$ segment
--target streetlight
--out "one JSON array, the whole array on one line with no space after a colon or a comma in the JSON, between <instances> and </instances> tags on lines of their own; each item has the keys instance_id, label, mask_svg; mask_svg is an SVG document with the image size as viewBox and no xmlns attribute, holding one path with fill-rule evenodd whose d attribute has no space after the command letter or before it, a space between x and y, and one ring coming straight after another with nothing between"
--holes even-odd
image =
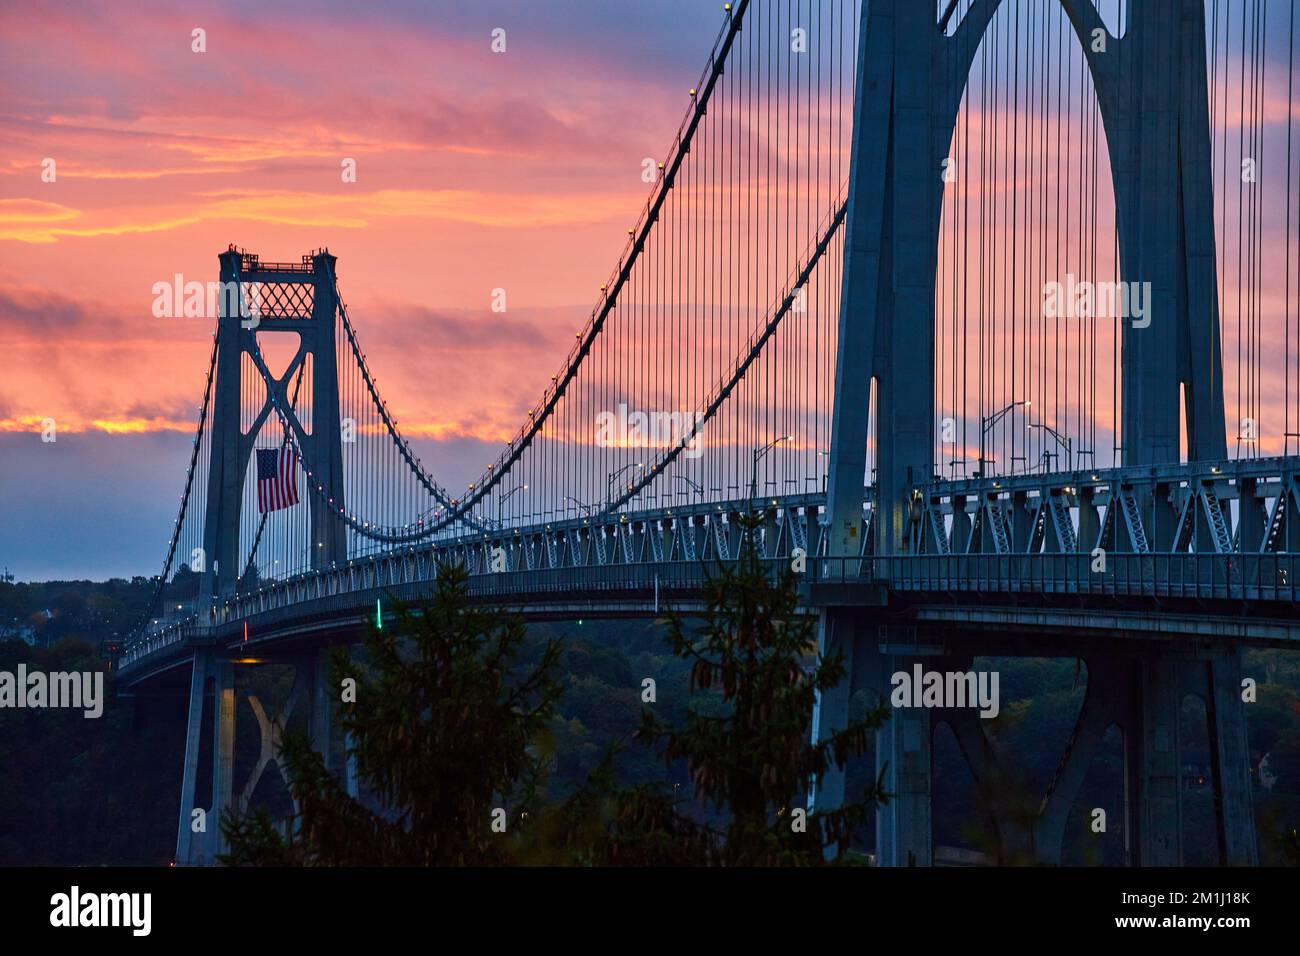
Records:
<instances>
[{"instance_id":1,"label":"streetlight","mask_svg":"<svg viewBox=\"0 0 1300 956\"><path fill-rule=\"evenodd\" d=\"M984 466L987 459L985 454L986 446L986 437L990 429L1008 413L1018 406L1030 407L1031 399L1012 402L991 416L981 418L980 448L978 477L984 477Z\"/></svg>"},{"instance_id":2,"label":"streetlight","mask_svg":"<svg viewBox=\"0 0 1300 956\"><path fill-rule=\"evenodd\" d=\"M1063 436L1056 430L1049 425L1036 423L1029 423L1027 427L1031 429L1036 428L1041 428L1055 439L1056 443L1065 450L1067 463L1067 471L1073 471L1073 456L1072 439Z\"/></svg>"},{"instance_id":3,"label":"streetlight","mask_svg":"<svg viewBox=\"0 0 1300 956\"><path fill-rule=\"evenodd\" d=\"M827 488L830 464L831 452L824 450L816 450L816 456L828 459L826 471L821 472L822 486L821 490L823 494L827 494ZM815 482L815 478L811 476L805 480Z\"/></svg>"},{"instance_id":4,"label":"streetlight","mask_svg":"<svg viewBox=\"0 0 1300 956\"><path fill-rule=\"evenodd\" d=\"M585 511L589 515L594 508L593 504L585 503L573 496L565 496L564 501L572 501L581 511Z\"/></svg>"},{"instance_id":5,"label":"streetlight","mask_svg":"<svg viewBox=\"0 0 1300 956\"><path fill-rule=\"evenodd\" d=\"M698 496L703 497L704 491L703 487L700 484L685 476L677 473L673 478L685 482Z\"/></svg>"},{"instance_id":6,"label":"streetlight","mask_svg":"<svg viewBox=\"0 0 1300 956\"><path fill-rule=\"evenodd\" d=\"M760 461L774 448L782 442L793 440L793 435L786 435L777 438L763 446L753 449L749 499L753 500L757 495L757 468Z\"/></svg>"},{"instance_id":7,"label":"streetlight","mask_svg":"<svg viewBox=\"0 0 1300 956\"><path fill-rule=\"evenodd\" d=\"M528 489L528 485L524 484L516 487L501 497L498 502L498 520L497 522L499 529L504 527L502 516L504 506L509 499L519 492Z\"/></svg>"},{"instance_id":8,"label":"streetlight","mask_svg":"<svg viewBox=\"0 0 1300 956\"><path fill-rule=\"evenodd\" d=\"M613 486L614 480L627 471L634 468L638 469L644 467L643 463L633 463L624 466L607 475L607 505L613 502Z\"/></svg>"}]
</instances>

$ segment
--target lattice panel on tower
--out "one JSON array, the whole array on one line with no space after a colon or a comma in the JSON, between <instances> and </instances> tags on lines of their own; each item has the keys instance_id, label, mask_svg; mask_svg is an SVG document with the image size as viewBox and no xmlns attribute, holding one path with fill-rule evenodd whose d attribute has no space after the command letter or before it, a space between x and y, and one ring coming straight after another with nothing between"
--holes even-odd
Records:
<instances>
[{"instance_id":1,"label":"lattice panel on tower","mask_svg":"<svg viewBox=\"0 0 1300 956\"><path fill-rule=\"evenodd\" d=\"M312 316L314 296L313 285L306 283L248 282L243 284L245 314L276 318L307 319Z\"/></svg>"}]
</instances>

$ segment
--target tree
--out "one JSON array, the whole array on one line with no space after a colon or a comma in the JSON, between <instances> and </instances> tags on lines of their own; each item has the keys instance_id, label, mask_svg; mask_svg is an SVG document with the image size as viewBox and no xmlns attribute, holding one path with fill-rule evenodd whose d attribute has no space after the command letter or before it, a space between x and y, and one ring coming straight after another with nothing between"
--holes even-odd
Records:
<instances>
[{"instance_id":1,"label":"tree","mask_svg":"<svg viewBox=\"0 0 1300 956\"><path fill-rule=\"evenodd\" d=\"M745 545L736 563L719 562L705 585L706 606L702 627L690 635L681 616L670 615L668 642L674 653L691 664L691 694L720 695L722 707L692 706L680 728L664 724L648 706L636 736L645 745L655 748L666 765L685 760L698 798L725 814L726 824L715 828L690 817L685 803L662 784L620 790L612 785L614 754L610 753L587 787L564 808L562 831L580 859L597 864L816 865L825 861L827 847L843 853L853 833L885 798L878 778L859 799L834 810L806 813L800 803L816 780L867 748L868 735L888 718L883 702L839 732L817 743L809 739L815 699L847 677L839 654L817 658L814 620L799 612L799 576L785 564L774 577L755 549L756 518L744 522Z\"/></svg>"},{"instance_id":2,"label":"tree","mask_svg":"<svg viewBox=\"0 0 1300 956\"><path fill-rule=\"evenodd\" d=\"M159 753L169 753L184 740L179 720L133 720L133 709L147 707L156 715L166 706L165 698L128 700L118 696L112 671L102 674L101 716L87 720L84 708L0 708L0 866L62 866L159 865L170 857L175 844L175 814L152 812L165 804L157 796L175 786L175 764L158 760ZM0 670L12 674L23 664L30 672L87 674L104 670L98 650L83 641L67 638L47 647L0 639Z\"/></svg>"},{"instance_id":3,"label":"tree","mask_svg":"<svg viewBox=\"0 0 1300 956\"><path fill-rule=\"evenodd\" d=\"M400 608L397 628L369 629L365 669L336 654L335 677L357 679L357 703L344 709L343 725L353 736L359 773L391 811L377 814L346 795L304 738L289 736L282 751L298 814L285 835L262 813L222 821L232 849L223 862L242 864L408 865L528 862L594 865L816 865L825 862L828 848L846 849L853 833L884 799L879 778L855 801L833 810L808 813L803 804L813 782L860 753L888 714L882 703L826 740L808 739L816 698L847 677L840 655L817 657L813 619L799 612L799 577L788 567L773 578L752 544L757 522L746 522L747 543L736 563L719 563L706 579L704 625L690 635L683 617L670 615L667 642L674 656L689 664L691 701L680 726L670 725L647 707L633 736L669 766L686 765L695 796L713 808L707 820L696 819L675 789L662 782L620 789L614 775L620 747L611 745L583 787L558 806L541 807L534 798L552 747L544 732L561 689L551 676L560 646L549 640L537 662L512 677L525 636L522 623L468 606L465 571L443 568L434 598L418 615ZM488 826L492 811L511 806L510 838L502 839Z\"/></svg>"},{"instance_id":4,"label":"tree","mask_svg":"<svg viewBox=\"0 0 1300 956\"><path fill-rule=\"evenodd\" d=\"M224 816L222 825L231 849L222 862L238 865L481 865L505 861L507 840L493 827L494 815L512 832L532 807L542 762L539 741L554 713L560 689L553 676L560 645L549 641L537 663L517 674L516 661L525 639L525 626L516 618L469 605L466 571L459 564L440 567L434 595L416 610L397 604L397 624L381 630L372 623L365 639L365 666L336 651L332 670L336 687L349 678L356 681L355 703L342 705L341 724L352 737L358 775L387 811L378 814L347 794L303 736L287 734L282 750L290 792L300 809L284 835L263 812Z\"/></svg>"}]
</instances>

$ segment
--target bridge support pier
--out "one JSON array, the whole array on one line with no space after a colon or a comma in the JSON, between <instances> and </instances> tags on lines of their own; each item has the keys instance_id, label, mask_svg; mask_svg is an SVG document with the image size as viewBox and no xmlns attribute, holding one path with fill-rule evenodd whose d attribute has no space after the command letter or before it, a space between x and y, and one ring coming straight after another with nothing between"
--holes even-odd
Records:
<instances>
[{"instance_id":1,"label":"bridge support pier","mask_svg":"<svg viewBox=\"0 0 1300 956\"><path fill-rule=\"evenodd\" d=\"M876 734L875 770L890 798L876 813L876 866L932 866L932 732L936 722L948 723L998 830L1000 863L1061 864L1070 816L1107 730L1113 726L1123 732L1124 782L1123 806L1106 807L1109 816L1124 820L1125 860L1131 866L1180 866L1184 864L1182 782L1185 747L1182 730L1183 702L1190 695L1204 700L1213 787L1219 863L1226 865L1258 865L1244 705L1241 696L1240 650L1234 646L1190 647L1191 637L1175 651L1165 646L1136 649L1131 645L1110 647L1089 657L1087 693L1055 774L1037 808L1018 799L1013 759L996 743L974 709L890 708L889 718ZM818 653L841 652L848 674L839 686L820 696L814 719L815 739L825 739L848 725L852 695L864 689L873 700L890 700L893 675L921 664L925 671L962 672L971 670L971 658L918 638L914 629L875 624L847 608L829 608L822 613ZM846 793L844 772L834 769L817 782L809 804L816 810L829 810L858 795Z\"/></svg>"},{"instance_id":2,"label":"bridge support pier","mask_svg":"<svg viewBox=\"0 0 1300 956\"><path fill-rule=\"evenodd\" d=\"M204 862L206 847L206 832L196 835L194 828L194 814L198 801L196 793L204 706L212 655L210 649L200 649L195 652L191 677L177 844L175 859L177 865L198 864Z\"/></svg>"},{"instance_id":3,"label":"bridge support pier","mask_svg":"<svg viewBox=\"0 0 1300 956\"><path fill-rule=\"evenodd\" d=\"M1041 864L1058 865L1062 859L1068 817L1081 788L1085 777L1107 731L1112 724L1125 725L1131 698L1131 673L1118 660L1098 659L1088 663L1088 680L1083 703L1055 774L1042 801L1033 826L1034 859ZM1126 801L1132 788L1126 776Z\"/></svg>"},{"instance_id":4,"label":"bridge support pier","mask_svg":"<svg viewBox=\"0 0 1300 956\"><path fill-rule=\"evenodd\" d=\"M1034 808L1024 805L1009 762L995 738L986 732L984 720L976 709L969 708L945 708L934 713L934 723L945 723L951 730L981 797L996 827L998 839L998 864L1003 865L1023 864L1034 860L1033 843ZM947 658L942 665L935 663L936 669L952 672L972 670L972 658Z\"/></svg>"},{"instance_id":5,"label":"bridge support pier","mask_svg":"<svg viewBox=\"0 0 1300 956\"><path fill-rule=\"evenodd\" d=\"M255 694L244 693L260 730L260 748L252 769L235 799L234 779L236 690L234 664L220 647L196 647L191 681L176 855L177 865L212 865L228 848L221 833L221 816L226 810L246 811L266 766L274 762L284 778L284 770L279 761L281 737L295 708L304 700L310 708L305 725L314 749L320 753L327 769L332 766L332 702L330 693L328 653L325 649L286 661L295 668L294 682L286 702L272 714ZM210 796L204 801L198 793L200 754L205 723L205 704L211 692L211 743L212 763ZM348 793L357 795L354 759L348 758L346 772ZM206 801L202 831L195 831L194 812Z\"/></svg>"},{"instance_id":6,"label":"bridge support pier","mask_svg":"<svg viewBox=\"0 0 1300 956\"><path fill-rule=\"evenodd\" d=\"M1227 866L1259 865L1250 778L1250 756L1241 683L1240 648L1226 647L1215 650L1210 656L1199 679L1203 682L1209 733L1212 778L1215 790L1220 862Z\"/></svg>"},{"instance_id":7,"label":"bridge support pier","mask_svg":"<svg viewBox=\"0 0 1300 956\"><path fill-rule=\"evenodd\" d=\"M310 730L313 749L320 754L326 769L338 776L333 753L333 729L334 689L330 682L330 662L328 649L322 649L313 660L305 660L298 665L302 670L311 669L312 679ZM347 794L356 799L359 795L358 777L355 758L351 752L355 742L351 734L344 734L342 776Z\"/></svg>"},{"instance_id":8,"label":"bridge support pier","mask_svg":"<svg viewBox=\"0 0 1300 956\"><path fill-rule=\"evenodd\" d=\"M209 835L212 848L212 862L228 848L220 827L221 815L232 807L233 789L236 696L233 664L227 659L216 657L213 664L214 717L213 758L213 807L209 814Z\"/></svg>"},{"instance_id":9,"label":"bridge support pier","mask_svg":"<svg viewBox=\"0 0 1300 956\"><path fill-rule=\"evenodd\" d=\"M1126 859L1131 866L1181 866L1184 862L1182 797L1182 704L1187 695L1201 696L1205 703L1214 793L1219 862L1224 865L1258 865L1249 775L1250 762L1240 684L1240 651L1234 647L1219 647L1193 655L1173 654L1163 650L1139 658L1097 657L1088 661L1088 690L1076 725L1034 825L1034 855L1039 863L1060 864L1067 818L1104 733L1114 724L1124 735Z\"/></svg>"},{"instance_id":10,"label":"bridge support pier","mask_svg":"<svg viewBox=\"0 0 1300 956\"><path fill-rule=\"evenodd\" d=\"M330 696L329 677L330 664L327 651L321 650L312 661L303 662L299 669L300 673L309 670L311 683L310 737L313 749L319 753L327 770L331 769L332 755L332 709Z\"/></svg>"},{"instance_id":11,"label":"bridge support pier","mask_svg":"<svg viewBox=\"0 0 1300 956\"><path fill-rule=\"evenodd\" d=\"M233 782L234 700L233 666L212 647L195 648L191 682L176 856L177 865L211 865L225 849L220 830L220 814L231 805ZM203 719L209 682L212 688L213 699L211 796L202 818L202 830L193 813L200 804L197 788Z\"/></svg>"},{"instance_id":12,"label":"bridge support pier","mask_svg":"<svg viewBox=\"0 0 1300 956\"><path fill-rule=\"evenodd\" d=\"M876 810L876 861L879 866L927 866L932 864L931 753L931 714L923 708L896 709L875 735L875 773L890 796L887 805ZM865 689L873 700L888 700L891 675L934 653L934 649L916 645L896 646L886 642L888 630L856 622L849 612L830 610L823 613L819 637L819 654L841 653L847 673L841 684L821 696L814 717L814 737L822 741L848 725L852 693ZM844 770L835 768L817 782L811 801L814 810L841 807L846 799Z\"/></svg>"},{"instance_id":13,"label":"bridge support pier","mask_svg":"<svg viewBox=\"0 0 1300 956\"><path fill-rule=\"evenodd\" d=\"M858 647L861 640L855 629L852 619L846 614L829 610L822 613L819 621L818 654L823 658L835 653L840 653L847 675L837 686L819 694L814 711L812 734L814 741L825 740L846 727L848 723ZM809 801L810 809L823 808L831 809L844 805L846 782L843 768L831 767L814 785Z\"/></svg>"},{"instance_id":14,"label":"bridge support pier","mask_svg":"<svg viewBox=\"0 0 1300 956\"><path fill-rule=\"evenodd\" d=\"M1125 736L1126 798L1131 837L1128 848L1131 863L1149 866L1178 866L1182 863L1181 747L1181 662L1164 658L1139 660L1134 677L1135 698Z\"/></svg>"},{"instance_id":15,"label":"bridge support pier","mask_svg":"<svg viewBox=\"0 0 1300 956\"><path fill-rule=\"evenodd\" d=\"M889 797L888 802L876 811L876 866L933 866L932 749L933 713L924 707L892 707L887 721L876 734L876 773ZM893 688L892 675L911 671L919 663L928 671L936 666L935 656L943 653L941 648L916 643L915 634L905 635L892 628L881 628L870 659L865 662L865 677L874 695L888 702Z\"/></svg>"}]
</instances>

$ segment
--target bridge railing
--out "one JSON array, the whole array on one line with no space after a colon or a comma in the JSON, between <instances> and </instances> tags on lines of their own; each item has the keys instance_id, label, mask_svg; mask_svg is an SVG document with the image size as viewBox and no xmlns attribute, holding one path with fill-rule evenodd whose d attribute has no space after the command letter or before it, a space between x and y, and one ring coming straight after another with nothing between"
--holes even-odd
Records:
<instances>
[{"instance_id":1,"label":"bridge railing","mask_svg":"<svg viewBox=\"0 0 1300 956\"><path fill-rule=\"evenodd\" d=\"M542 594L570 594L577 600L585 600L602 592L641 592L655 590L665 593L700 587L707 579L708 570L701 562L677 561L656 563L636 563L522 570L472 575L469 580L470 593L477 596L506 598Z\"/></svg>"},{"instance_id":2,"label":"bridge railing","mask_svg":"<svg viewBox=\"0 0 1300 956\"><path fill-rule=\"evenodd\" d=\"M1300 554L1107 554L1103 567L1089 554L1041 553L838 557L806 557L799 567L801 584L879 583L896 592L939 593L1021 593L1215 600L1246 600L1296 603L1300 598ZM552 604L597 605L605 597L666 609L674 597L701 587L716 570L716 560L617 563L471 574L468 587L472 596L522 604L538 598ZM268 612L334 596L388 591L435 580L439 563L423 552L352 563L349 567L311 573L264 587L211 611L206 621L194 616L141 637L124 651L119 664L122 669L216 628ZM793 557L762 558L773 579L792 565Z\"/></svg>"},{"instance_id":3,"label":"bridge railing","mask_svg":"<svg viewBox=\"0 0 1300 956\"><path fill-rule=\"evenodd\" d=\"M195 617L188 617L183 620L171 623L162 628L147 633L125 649L118 659L118 670L130 667L140 661L168 648L186 643L196 634L201 625Z\"/></svg>"},{"instance_id":4,"label":"bridge railing","mask_svg":"<svg viewBox=\"0 0 1300 956\"><path fill-rule=\"evenodd\" d=\"M1105 554L1103 565L1089 554L1042 553L1030 555L982 554L899 556L886 559L890 588L901 591L1066 594L1126 597L1153 597L1295 602L1300 593L1296 575L1300 570L1300 556L1289 554L1240 554L1179 553L1159 554Z\"/></svg>"},{"instance_id":5,"label":"bridge railing","mask_svg":"<svg viewBox=\"0 0 1300 956\"><path fill-rule=\"evenodd\" d=\"M604 592L613 593L641 592L648 595L700 588L717 570L716 560L677 561L624 563L476 573L469 576L469 593L476 597L525 600L531 595L572 595L576 602ZM221 625L316 599L432 582L438 575L438 562L414 556L353 563L351 567L314 573L260 589L219 608L209 614L209 626ZM808 559L810 570L819 568L827 561L839 562L833 572L836 579L859 573L856 569L846 572L845 565L863 566L863 559ZM790 563L789 558L760 559L774 580Z\"/></svg>"}]
</instances>

